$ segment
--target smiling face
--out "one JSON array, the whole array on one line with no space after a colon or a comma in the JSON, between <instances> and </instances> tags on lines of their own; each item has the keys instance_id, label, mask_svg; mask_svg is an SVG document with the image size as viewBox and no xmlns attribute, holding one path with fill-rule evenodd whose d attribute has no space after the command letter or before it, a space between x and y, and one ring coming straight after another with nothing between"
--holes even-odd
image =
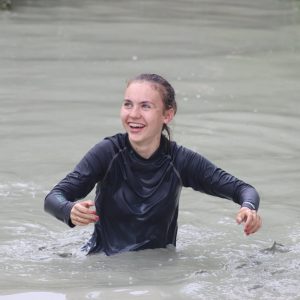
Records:
<instances>
[{"instance_id":1,"label":"smiling face","mask_svg":"<svg viewBox=\"0 0 300 300\"><path fill-rule=\"evenodd\" d=\"M124 101L122 105L120 114L122 123L129 137L130 142L137 152L143 156L149 156L159 147L163 124L168 124L172 119L174 115L173 109L166 110L159 90L155 84L145 81L133 81L127 88L125 92ZM150 155L143 155L145 151Z\"/></svg>"}]
</instances>

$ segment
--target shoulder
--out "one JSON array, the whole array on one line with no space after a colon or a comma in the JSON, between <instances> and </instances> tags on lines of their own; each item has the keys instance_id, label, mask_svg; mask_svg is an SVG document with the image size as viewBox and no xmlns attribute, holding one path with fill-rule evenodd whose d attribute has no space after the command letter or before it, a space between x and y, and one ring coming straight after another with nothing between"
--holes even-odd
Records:
<instances>
[{"instance_id":1,"label":"shoulder","mask_svg":"<svg viewBox=\"0 0 300 300\"><path fill-rule=\"evenodd\" d=\"M178 170L186 170L184 169L195 170L201 168L205 168L210 167L213 165L209 160L200 153L198 151L192 150L184 146L180 145L179 145L175 142L171 142L171 148L170 146L172 160L174 164Z\"/></svg>"},{"instance_id":2,"label":"shoulder","mask_svg":"<svg viewBox=\"0 0 300 300\"><path fill-rule=\"evenodd\" d=\"M107 137L101 142L104 144L108 147L113 147L114 149L119 151L125 148L126 146L127 134L119 133L112 136Z\"/></svg>"},{"instance_id":3,"label":"shoulder","mask_svg":"<svg viewBox=\"0 0 300 300\"><path fill-rule=\"evenodd\" d=\"M120 133L113 136L106 137L102 140L93 146L88 153L88 156L95 158L93 159L110 160L117 153L119 152L126 147L125 140L126 142L126 134L120 134Z\"/></svg>"},{"instance_id":4,"label":"shoulder","mask_svg":"<svg viewBox=\"0 0 300 300\"><path fill-rule=\"evenodd\" d=\"M200 154L190 149L178 144L174 141L171 141L170 144L170 149L171 155L174 160L178 159L182 159L184 160L190 157L191 156L200 155Z\"/></svg>"}]
</instances>

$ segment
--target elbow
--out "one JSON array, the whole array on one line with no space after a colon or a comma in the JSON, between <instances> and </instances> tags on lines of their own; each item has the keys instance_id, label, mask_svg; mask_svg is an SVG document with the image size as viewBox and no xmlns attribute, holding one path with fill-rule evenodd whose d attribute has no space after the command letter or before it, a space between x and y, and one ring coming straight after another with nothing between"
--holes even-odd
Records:
<instances>
[{"instance_id":1,"label":"elbow","mask_svg":"<svg viewBox=\"0 0 300 300\"><path fill-rule=\"evenodd\" d=\"M56 204L55 197L52 193L51 191L45 198L44 201L44 211L48 213L53 215L55 211Z\"/></svg>"},{"instance_id":2,"label":"elbow","mask_svg":"<svg viewBox=\"0 0 300 300\"><path fill-rule=\"evenodd\" d=\"M49 206L50 198L50 194L49 194L45 197L44 202L44 210L45 212L49 212Z\"/></svg>"},{"instance_id":3,"label":"elbow","mask_svg":"<svg viewBox=\"0 0 300 300\"><path fill-rule=\"evenodd\" d=\"M68 201L61 192L52 191L45 197L44 204L44 211L55 217L59 220L67 224L71 227L75 227L74 226L70 221L70 216L71 210L74 204L74 202Z\"/></svg>"}]
</instances>

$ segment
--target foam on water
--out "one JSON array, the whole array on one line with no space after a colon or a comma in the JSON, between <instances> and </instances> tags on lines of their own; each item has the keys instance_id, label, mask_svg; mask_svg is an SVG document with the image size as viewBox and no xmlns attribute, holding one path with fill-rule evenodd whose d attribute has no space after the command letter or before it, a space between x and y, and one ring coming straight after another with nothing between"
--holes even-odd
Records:
<instances>
[{"instance_id":1,"label":"foam on water","mask_svg":"<svg viewBox=\"0 0 300 300\"><path fill-rule=\"evenodd\" d=\"M244 296L254 299L267 299L272 295L280 295L283 286L290 288L295 285L299 267L300 246L298 225L292 228L286 241L290 244L284 246L286 251L268 251L272 245L272 241L246 240L241 236L237 239L239 228L227 218L220 218L218 224L223 231L217 231L206 226L200 227L186 224L179 227L177 248L150 250L133 253L125 253L111 257L100 255L86 256L80 252L80 246L90 237L91 231L86 229L64 230L60 232L54 232L39 224L26 223L19 227L17 223L6 230L13 230L15 238L0 246L0 254L5 273L2 277L1 285L5 286L9 282L22 279L23 284L19 287L25 290L29 282L32 289L38 288L41 284L49 287L57 285L62 280L74 284L77 288L86 286L81 281L88 280L92 286L98 286L99 290L85 294L86 299L97 299L98 295L106 297L113 295L126 296L132 295L142 297L157 295L166 299L177 294L179 299L187 297L198 299L213 297L216 293L225 299L239 299ZM166 292L159 292L159 287L174 286ZM32 279L38 271L40 275L33 284ZM215 285L215 278L218 278L218 286ZM236 286L237 277L240 284ZM158 287L155 292L154 286ZM282 249L279 245L278 250Z\"/></svg>"},{"instance_id":2,"label":"foam on water","mask_svg":"<svg viewBox=\"0 0 300 300\"><path fill-rule=\"evenodd\" d=\"M40 222L32 222L33 213L29 219L23 216L23 223L13 219L3 225L2 229L9 234L9 240L2 240L0 247L1 264L4 271L1 282L2 288L13 282L21 281L20 289L25 290L30 282L31 289L38 289L42 283L50 288L56 286L62 280L70 280L78 285L82 279L90 281L101 289L91 292L87 292L85 297L97 300L97 294L107 297L112 295L133 296L143 297L157 295L166 299L176 294L180 298L202 299L202 297L213 297L217 294L227 299L239 299L245 295L251 299L267 299L272 295L281 295L283 286L287 288L286 297L296 294L297 290L290 292L290 288L296 284L296 279L300 265L298 259L300 254L299 225L295 224L288 228L288 234L284 239L276 241L277 245L270 239L266 240L258 239L245 239L241 233L241 228L236 225L233 218L226 216L217 216L214 229L208 225L199 225L192 213L189 213L183 205L183 220L194 220L195 225L182 223L179 228L177 248L150 250L133 253L125 253L109 258L102 255L87 257L80 250L81 246L87 241L91 234L92 228L67 229L64 227L54 231ZM0 188L2 197L7 198L13 197L17 203L21 199L33 200L38 196L45 196L44 188L33 183L3 183ZM173 291L168 288L166 292L154 291L153 286L173 286ZM25 208L32 205L30 201L22 204ZM37 273L41 274L33 283L31 278L35 278ZM187 199L193 193L185 192ZM218 286L214 284L218 277ZM240 285L236 286L237 277ZM146 281L147 285L140 289Z\"/></svg>"}]
</instances>

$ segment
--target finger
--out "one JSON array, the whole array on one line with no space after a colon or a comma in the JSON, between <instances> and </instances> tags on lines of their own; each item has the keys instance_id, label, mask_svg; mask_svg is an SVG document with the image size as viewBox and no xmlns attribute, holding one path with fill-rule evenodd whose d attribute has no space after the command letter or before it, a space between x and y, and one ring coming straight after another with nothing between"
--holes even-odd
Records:
<instances>
[{"instance_id":1,"label":"finger","mask_svg":"<svg viewBox=\"0 0 300 300\"><path fill-rule=\"evenodd\" d=\"M249 234L253 234L258 231L258 230L260 227L257 223L249 232Z\"/></svg>"},{"instance_id":2,"label":"finger","mask_svg":"<svg viewBox=\"0 0 300 300\"><path fill-rule=\"evenodd\" d=\"M251 225L253 222L255 218L255 214L250 211L251 212L247 212L245 220L245 224L244 227L246 228L251 227Z\"/></svg>"},{"instance_id":3,"label":"finger","mask_svg":"<svg viewBox=\"0 0 300 300\"><path fill-rule=\"evenodd\" d=\"M90 224L88 223L92 223L91 222L85 219L83 219L79 217L76 217L72 219L72 223L77 226L84 226Z\"/></svg>"},{"instance_id":4,"label":"finger","mask_svg":"<svg viewBox=\"0 0 300 300\"><path fill-rule=\"evenodd\" d=\"M245 221L245 216L246 218L245 212L241 211L243 212L240 212L237 214L236 221L239 225L240 224L244 221Z\"/></svg>"},{"instance_id":5,"label":"finger","mask_svg":"<svg viewBox=\"0 0 300 300\"><path fill-rule=\"evenodd\" d=\"M262 221L260 216L257 216L257 217L254 223L253 222L253 226L249 229L249 234L252 234L258 231L260 228L262 224Z\"/></svg>"},{"instance_id":6,"label":"finger","mask_svg":"<svg viewBox=\"0 0 300 300\"><path fill-rule=\"evenodd\" d=\"M239 224L243 223L241 222L246 222L249 214L253 211L251 210L250 209L246 207L241 207L236 217L236 222Z\"/></svg>"},{"instance_id":7,"label":"finger","mask_svg":"<svg viewBox=\"0 0 300 300\"><path fill-rule=\"evenodd\" d=\"M79 202L74 205L71 211L70 218L71 218L71 222L75 225L85 225L96 222L99 220L99 216L98 216L92 211L91 211L83 206L81 202Z\"/></svg>"},{"instance_id":8,"label":"finger","mask_svg":"<svg viewBox=\"0 0 300 300\"><path fill-rule=\"evenodd\" d=\"M72 214L71 215L71 219L77 222L88 224L88 223L97 222L99 219L100 218L96 215L92 213L82 213L77 211Z\"/></svg>"},{"instance_id":9,"label":"finger","mask_svg":"<svg viewBox=\"0 0 300 300\"><path fill-rule=\"evenodd\" d=\"M256 232L261 226L261 220L260 216L256 215L252 217L252 222L246 227L245 228L245 233L248 235Z\"/></svg>"},{"instance_id":10,"label":"finger","mask_svg":"<svg viewBox=\"0 0 300 300\"><path fill-rule=\"evenodd\" d=\"M72 223L76 225L87 225L91 223L94 223L95 221L95 220L88 217L84 217L74 216L72 219Z\"/></svg>"},{"instance_id":11,"label":"finger","mask_svg":"<svg viewBox=\"0 0 300 300\"><path fill-rule=\"evenodd\" d=\"M85 218L88 216L89 216L88 218L94 219L97 211L89 209L89 207L94 206L94 202L92 201L83 201L85 202L80 202L74 206L74 208L73 213L77 216L84 218Z\"/></svg>"},{"instance_id":12,"label":"finger","mask_svg":"<svg viewBox=\"0 0 300 300\"><path fill-rule=\"evenodd\" d=\"M94 203L91 201L82 201L84 202L79 202L79 203L75 205L77 210L81 212L82 213L90 213L94 211L94 210L89 209L91 208L89 207L94 206Z\"/></svg>"},{"instance_id":13,"label":"finger","mask_svg":"<svg viewBox=\"0 0 300 300\"><path fill-rule=\"evenodd\" d=\"M80 217L83 218L94 219L96 216L97 218L96 213L96 212L88 210L75 210L74 212L74 216Z\"/></svg>"},{"instance_id":14,"label":"finger","mask_svg":"<svg viewBox=\"0 0 300 300\"><path fill-rule=\"evenodd\" d=\"M87 200L80 203L87 208L89 208L93 206L95 206L95 202L91 200Z\"/></svg>"}]
</instances>

